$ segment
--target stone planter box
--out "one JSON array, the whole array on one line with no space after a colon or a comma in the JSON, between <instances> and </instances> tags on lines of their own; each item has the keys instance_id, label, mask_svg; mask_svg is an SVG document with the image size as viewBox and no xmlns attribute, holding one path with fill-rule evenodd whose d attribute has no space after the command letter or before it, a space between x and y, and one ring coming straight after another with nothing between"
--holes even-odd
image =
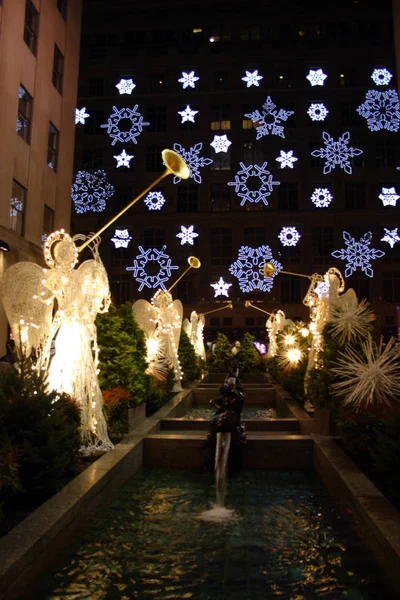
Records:
<instances>
[{"instance_id":1,"label":"stone planter box","mask_svg":"<svg viewBox=\"0 0 400 600\"><path fill-rule=\"evenodd\" d=\"M128 409L128 432L130 433L139 425L143 422L146 417L146 402L132 408Z\"/></svg>"}]
</instances>

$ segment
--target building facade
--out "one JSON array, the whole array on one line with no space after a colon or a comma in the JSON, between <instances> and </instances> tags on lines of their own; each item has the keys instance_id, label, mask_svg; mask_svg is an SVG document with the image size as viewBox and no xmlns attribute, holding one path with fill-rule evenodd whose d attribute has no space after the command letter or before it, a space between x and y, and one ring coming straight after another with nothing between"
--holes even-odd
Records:
<instances>
[{"instance_id":1,"label":"building facade","mask_svg":"<svg viewBox=\"0 0 400 600\"><path fill-rule=\"evenodd\" d=\"M233 339L247 331L264 338L266 315L244 306L248 299L267 312L281 307L289 318L308 320L308 308L301 304L309 283L306 278L281 273L268 283L258 272L263 259L271 257L286 271L308 275L336 266L346 277L346 287L353 287L361 298L369 298L377 315L377 329L387 335L397 332L397 305L400 301L400 244L397 239L400 166L399 121L393 19L393 3L362 0L324 5L311 1L306 3L192 2L151 2L139 6L134 2L84 2L78 106L90 115L78 126L76 139L73 231L85 233L96 231L163 172L161 149L174 148L189 160L193 177L177 183L170 175L159 184L147 205L143 198L103 233L101 248L116 303L151 297L159 283L169 288L186 267L189 254L200 258L201 269L189 271L172 292L183 301L187 317L191 311L206 312L219 308L228 296L214 296L214 285L222 276L235 309L207 315L206 338L211 341L221 329Z\"/></svg>"},{"instance_id":2,"label":"building facade","mask_svg":"<svg viewBox=\"0 0 400 600\"><path fill-rule=\"evenodd\" d=\"M0 6L0 155L0 234L2 250L0 254L0 277L8 266L21 261L33 261L43 265L41 248L44 235L60 228L70 229L70 192L72 180L75 126L74 119L77 93L82 6L82 0L3 0ZM0 343L4 346L8 334L6 317L0 308Z\"/></svg>"}]
</instances>

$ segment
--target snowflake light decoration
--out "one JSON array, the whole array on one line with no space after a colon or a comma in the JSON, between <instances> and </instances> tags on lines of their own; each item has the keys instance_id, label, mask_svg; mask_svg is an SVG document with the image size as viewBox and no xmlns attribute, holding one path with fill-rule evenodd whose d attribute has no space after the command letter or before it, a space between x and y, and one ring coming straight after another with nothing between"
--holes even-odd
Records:
<instances>
[{"instance_id":1,"label":"snowflake light decoration","mask_svg":"<svg viewBox=\"0 0 400 600\"><path fill-rule=\"evenodd\" d=\"M384 228L385 232L385 234L383 238L381 238L381 241L383 241L388 242L392 249L396 243L400 242L400 238L398 234L398 228L391 230Z\"/></svg>"},{"instance_id":2,"label":"snowflake light decoration","mask_svg":"<svg viewBox=\"0 0 400 600\"><path fill-rule=\"evenodd\" d=\"M357 108L357 112L367 121L368 128L372 131L376 131L385 130L393 132L398 132L400 125L400 103L397 91L393 90L380 91L378 90L367 91L364 103Z\"/></svg>"},{"instance_id":3,"label":"snowflake light decoration","mask_svg":"<svg viewBox=\"0 0 400 600\"><path fill-rule=\"evenodd\" d=\"M165 204L166 200L162 192L158 191L150 191L146 196L144 200L145 205L146 205L149 210L160 210L163 206Z\"/></svg>"},{"instance_id":4,"label":"snowflake light decoration","mask_svg":"<svg viewBox=\"0 0 400 600\"><path fill-rule=\"evenodd\" d=\"M108 134L112 140L112 145L115 145L117 142L124 143L132 142L138 144L136 139L142 132L142 127L150 124L143 121L143 116L137 111L138 105L134 105L133 109L129 108L123 108L119 109L113 105L113 113L108 118L108 123L100 126L102 128L106 128ZM121 130L120 127L124 120L130 121L130 128L127 130Z\"/></svg>"},{"instance_id":5,"label":"snowflake light decoration","mask_svg":"<svg viewBox=\"0 0 400 600\"><path fill-rule=\"evenodd\" d=\"M90 114L86 112L86 107L81 108L83 109L76 108L75 111L75 124L85 124L85 120L90 116Z\"/></svg>"},{"instance_id":6,"label":"snowflake light decoration","mask_svg":"<svg viewBox=\"0 0 400 600\"><path fill-rule=\"evenodd\" d=\"M182 88L185 89L189 87L194 88L195 88L196 83L199 79L200 78L196 76L194 71L192 71L188 73L182 71L182 77L177 81L181 83L182 83Z\"/></svg>"},{"instance_id":7,"label":"snowflake light decoration","mask_svg":"<svg viewBox=\"0 0 400 600\"><path fill-rule=\"evenodd\" d=\"M134 156L135 155L128 155L125 150L124 148L121 153L117 155L112 156L116 159L117 163L116 167L118 168L122 166L125 167L130 167L130 162Z\"/></svg>"},{"instance_id":8,"label":"snowflake light decoration","mask_svg":"<svg viewBox=\"0 0 400 600\"><path fill-rule=\"evenodd\" d=\"M388 188L382 187L382 191L380 195L379 194L379 198L382 202L383 206L396 206L397 201L400 197L397 193L394 187Z\"/></svg>"},{"instance_id":9,"label":"snowflake light decoration","mask_svg":"<svg viewBox=\"0 0 400 600\"><path fill-rule=\"evenodd\" d=\"M293 168L293 163L297 161L299 159L293 155L293 151L291 150L287 152L281 150L280 153L280 157L276 158L276 159L281 165L282 169L286 167L294 169Z\"/></svg>"},{"instance_id":10,"label":"snowflake light decoration","mask_svg":"<svg viewBox=\"0 0 400 600\"><path fill-rule=\"evenodd\" d=\"M119 83L115 86L118 90L120 95L125 94L131 94L133 90L136 86L133 81L132 79L124 79L122 78Z\"/></svg>"},{"instance_id":11,"label":"snowflake light decoration","mask_svg":"<svg viewBox=\"0 0 400 600\"><path fill-rule=\"evenodd\" d=\"M372 73L371 77L376 85L387 85L389 84L391 79L392 79L392 75L390 71L389 71L385 68L375 68Z\"/></svg>"},{"instance_id":12,"label":"snowflake light decoration","mask_svg":"<svg viewBox=\"0 0 400 600\"><path fill-rule=\"evenodd\" d=\"M105 210L106 206L106 201L114 195L114 186L110 184L107 180L106 174L104 170L97 170L93 172L83 171L77 171L72 188L72 198L74 205L75 211L79 214L91 211L96 212L101 212Z\"/></svg>"},{"instance_id":13,"label":"snowflake light decoration","mask_svg":"<svg viewBox=\"0 0 400 600\"><path fill-rule=\"evenodd\" d=\"M251 292L255 290L265 291L269 291L273 288L274 278L280 269L282 269L282 265L272 258L271 248L267 245L262 245L257 248L253 248L248 246L243 246L239 248L238 255L238 259L230 265L229 269L230 273L238 279L239 286L242 292ZM275 273L270 277L266 277L263 272L263 268L266 262L272 262L276 269Z\"/></svg>"},{"instance_id":14,"label":"snowflake light decoration","mask_svg":"<svg viewBox=\"0 0 400 600\"><path fill-rule=\"evenodd\" d=\"M347 174L352 174L352 168L350 158L358 156L364 152L360 148L348 148L350 133L346 132L335 141L327 132L323 132L322 136L323 136L325 147L311 152L311 155L315 157L325 158L326 162L323 171L324 174L330 173L336 166L340 166Z\"/></svg>"},{"instance_id":15,"label":"snowflake light decoration","mask_svg":"<svg viewBox=\"0 0 400 600\"><path fill-rule=\"evenodd\" d=\"M298 231L295 227L283 227L279 233L278 237L283 246L296 246L299 241L301 237L300 233Z\"/></svg>"},{"instance_id":16,"label":"snowflake light decoration","mask_svg":"<svg viewBox=\"0 0 400 600\"><path fill-rule=\"evenodd\" d=\"M257 203L261 201L267 206L268 204L267 197L272 193L274 185L278 185L281 183L273 180L273 176L266 168L268 163L264 162L262 166L254 165L245 166L244 163L240 162L241 170L239 170L235 176L235 182L228 182L228 186L235 186L235 191L238 196L242 198L240 205L243 206L247 201L251 203ZM247 184L247 182L250 177L257 177L260 181L260 187L256 190L250 190Z\"/></svg>"},{"instance_id":17,"label":"snowflake light decoration","mask_svg":"<svg viewBox=\"0 0 400 600\"><path fill-rule=\"evenodd\" d=\"M224 281L223 277L219 277L221 278L216 283L212 284L209 285L214 288L214 297L222 296L229 297L229 293L228 288L232 286L232 284Z\"/></svg>"},{"instance_id":18,"label":"snowflake light decoration","mask_svg":"<svg viewBox=\"0 0 400 600\"><path fill-rule=\"evenodd\" d=\"M194 227L195 226L191 225L187 227L181 225L181 232L177 234L176 233L176 237L180 238L181 242L181 245L188 244L193 245L194 243L194 238L198 237L198 233L194 232Z\"/></svg>"},{"instance_id":19,"label":"snowflake light decoration","mask_svg":"<svg viewBox=\"0 0 400 600\"><path fill-rule=\"evenodd\" d=\"M123 229L123 230L116 229L114 233L114 235L111 239L111 242L113 242L115 248L127 248L132 239L127 229Z\"/></svg>"},{"instance_id":20,"label":"snowflake light decoration","mask_svg":"<svg viewBox=\"0 0 400 600\"><path fill-rule=\"evenodd\" d=\"M311 196L311 200L317 208L324 208L328 207L331 203L333 199L331 192L326 188L316 188L313 192Z\"/></svg>"},{"instance_id":21,"label":"snowflake light decoration","mask_svg":"<svg viewBox=\"0 0 400 600\"><path fill-rule=\"evenodd\" d=\"M329 293L329 285L330 284L325 281L322 281L318 282L313 291L320 299L324 296L328 297Z\"/></svg>"},{"instance_id":22,"label":"snowflake light decoration","mask_svg":"<svg viewBox=\"0 0 400 600\"><path fill-rule=\"evenodd\" d=\"M310 69L308 74L306 77L309 81L312 86L323 86L324 82L327 77L328 76L324 73L322 69L320 69L314 70Z\"/></svg>"},{"instance_id":23,"label":"snowflake light decoration","mask_svg":"<svg viewBox=\"0 0 400 600\"><path fill-rule=\"evenodd\" d=\"M178 114L181 115L181 123L188 121L195 123L195 115L200 111L196 111L192 109L191 109L189 105L187 105L185 109L182 111L178 111Z\"/></svg>"},{"instance_id":24,"label":"snowflake light decoration","mask_svg":"<svg viewBox=\"0 0 400 600\"><path fill-rule=\"evenodd\" d=\"M295 112L293 111L288 111L283 109L277 110L275 105L272 101L270 96L268 96L265 102L262 106L263 109L261 113L257 110L251 113L245 114L245 116L251 120L255 124L257 124L256 128L257 134L256 138L257 140L264 136L271 134L272 135L276 135L284 138L284 128L281 124L282 122L286 122L289 117Z\"/></svg>"},{"instance_id":25,"label":"snowflake light decoration","mask_svg":"<svg viewBox=\"0 0 400 600\"><path fill-rule=\"evenodd\" d=\"M324 121L328 115L329 111L323 103L312 103L309 107L307 111L308 114L312 121Z\"/></svg>"},{"instance_id":26,"label":"snowflake light decoration","mask_svg":"<svg viewBox=\"0 0 400 600\"><path fill-rule=\"evenodd\" d=\"M231 141L228 139L226 135L220 135L222 136L215 135L213 140L210 144L214 149L216 153L223 152L227 152L230 145L231 145Z\"/></svg>"},{"instance_id":27,"label":"snowflake light decoration","mask_svg":"<svg viewBox=\"0 0 400 600\"><path fill-rule=\"evenodd\" d=\"M203 146L202 142L199 142L192 147L188 150L186 150L179 144L175 143L173 148L184 160L190 171L190 178L192 178L199 184L201 183L202 179L199 172L199 168L210 164L214 161L209 158L200 157L200 152ZM174 184L178 184L181 180L178 176L174 176L173 181Z\"/></svg>"},{"instance_id":28,"label":"snowflake light decoration","mask_svg":"<svg viewBox=\"0 0 400 600\"><path fill-rule=\"evenodd\" d=\"M372 233L368 232L361 237L358 243L348 232L344 231L343 236L346 248L332 252L332 256L347 261L345 273L345 277L348 277L359 268L369 277L373 277L373 270L370 263L372 260L383 257L386 254L380 250L370 248Z\"/></svg>"},{"instance_id":29,"label":"snowflake light decoration","mask_svg":"<svg viewBox=\"0 0 400 600\"><path fill-rule=\"evenodd\" d=\"M263 77L264 76L258 75L258 70L256 70L252 72L246 70L246 76L241 78L242 80L246 82L246 86L248 87L255 86L259 87L259 82Z\"/></svg>"},{"instance_id":30,"label":"snowflake light decoration","mask_svg":"<svg viewBox=\"0 0 400 600\"><path fill-rule=\"evenodd\" d=\"M144 250L142 246L138 246L140 253L134 260L132 267L127 267L126 270L133 272L133 277L140 283L139 292L145 287L152 289L160 287L161 289L167 291L164 284L171 276L171 271L179 268L178 266L172 265L170 257L164 252L167 246L163 246L161 250L154 248ZM158 264L158 273L154 275L150 275L146 270L149 266L153 266Z\"/></svg>"}]
</instances>

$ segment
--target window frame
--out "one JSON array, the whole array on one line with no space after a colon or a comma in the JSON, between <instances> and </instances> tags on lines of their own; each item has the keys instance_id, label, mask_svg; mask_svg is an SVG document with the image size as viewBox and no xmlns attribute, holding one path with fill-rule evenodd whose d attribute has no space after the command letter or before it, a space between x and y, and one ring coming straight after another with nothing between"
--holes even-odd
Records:
<instances>
[{"instance_id":1,"label":"window frame","mask_svg":"<svg viewBox=\"0 0 400 600\"><path fill-rule=\"evenodd\" d=\"M55 172L57 172L58 168L59 139L59 131L51 121L49 121L48 134L47 157L47 165ZM55 131L50 131L52 127ZM54 140L55 144L50 142Z\"/></svg>"},{"instance_id":2,"label":"window frame","mask_svg":"<svg viewBox=\"0 0 400 600\"><path fill-rule=\"evenodd\" d=\"M27 189L23 186L17 180L13 179L12 196L10 200L10 229L15 232L22 237L24 236L26 207ZM22 208L18 207L15 202L13 203L14 200L17 200L22 203ZM16 193L17 190L23 193Z\"/></svg>"},{"instance_id":3,"label":"window frame","mask_svg":"<svg viewBox=\"0 0 400 600\"><path fill-rule=\"evenodd\" d=\"M39 12L31 0L26 0L25 10L24 29L23 38L26 44L29 48L35 57L37 53L37 46L39 30Z\"/></svg>"},{"instance_id":4,"label":"window frame","mask_svg":"<svg viewBox=\"0 0 400 600\"><path fill-rule=\"evenodd\" d=\"M31 136L31 124L33 112L33 98L22 84L20 82L19 93L18 111L17 120L17 134L28 144L30 144ZM23 90L24 96L28 96L27 97L28 102L23 102L23 98L21 96L21 89ZM25 125L18 129L18 120L22 121ZM26 112L23 112L22 107L26 105L27 109Z\"/></svg>"},{"instance_id":5,"label":"window frame","mask_svg":"<svg viewBox=\"0 0 400 600\"><path fill-rule=\"evenodd\" d=\"M63 87L64 63L64 56L59 48L57 44L54 44L53 66L52 77L52 81L53 85L57 90L62 95Z\"/></svg>"}]
</instances>

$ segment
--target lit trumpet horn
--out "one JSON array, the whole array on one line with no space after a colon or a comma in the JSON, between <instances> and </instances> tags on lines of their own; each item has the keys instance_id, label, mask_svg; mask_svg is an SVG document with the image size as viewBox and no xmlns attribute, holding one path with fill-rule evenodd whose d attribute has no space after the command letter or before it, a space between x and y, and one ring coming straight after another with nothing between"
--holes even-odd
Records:
<instances>
[{"instance_id":1,"label":"lit trumpet horn","mask_svg":"<svg viewBox=\"0 0 400 600\"><path fill-rule=\"evenodd\" d=\"M302 277L309 279L312 279L312 276L298 273L290 272L283 270L277 270L275 266L272 262L266 262L263 268L263 272L264 276L268 277L272 277L275 273L281 273L295 276Z\"/></svg>"},{"instance_id":2,"label":"lit trumpet horn","mask_svg":"<svg viewBox=\"0 0 400 600\"><path fill-rule=\"evenodd\" d=\"M188 259L189 266L180 276L170 287L167 291L170 292L173 288L184 276L191 268L193 268L197 269L201 267L201 263L199 259L194 256L189 256Z\"/></svg>"},{"instance_id":3,"label":"lit trumpet horn","mask_svg":"<svg viewBox=\"0 0 400 600\"><path fill-rule=\"evenodd\" d=\"M208 311L204 313L201 313L203 316L223 310L227 308L232 309L233 309L233 305L232 301L227 302L224 306Z\"/></svg>"},{"instance_id":4,"label":"lit trumpet horn","mask_svg":"<svg viewBox=\"0 0 400 600\"><path fill-rule=\"evenodd\" d=\"M270 316L273 314L256 306L251 303L252 302L248 300L246 301L245 302L245 306L246 308L251 307Z\"/></svg>"},{"instance_id":5,"label":"lit trumpet horn","mask_svg":"<svg viewBox=\"0 0 400 600\"><path fill-rule=\"evenodd\" d=\"M167 167L163 173L158 178L136 197L115 216L87 240L78 248L78 252L80 252L113 223L131 207L141 198L168 175L172 174L182 179L188 179L190 176L190 170L181 156L172 150L168 149L164 149L162 152L162 156L163 162Z\"/></svg>"}]
</instances>

